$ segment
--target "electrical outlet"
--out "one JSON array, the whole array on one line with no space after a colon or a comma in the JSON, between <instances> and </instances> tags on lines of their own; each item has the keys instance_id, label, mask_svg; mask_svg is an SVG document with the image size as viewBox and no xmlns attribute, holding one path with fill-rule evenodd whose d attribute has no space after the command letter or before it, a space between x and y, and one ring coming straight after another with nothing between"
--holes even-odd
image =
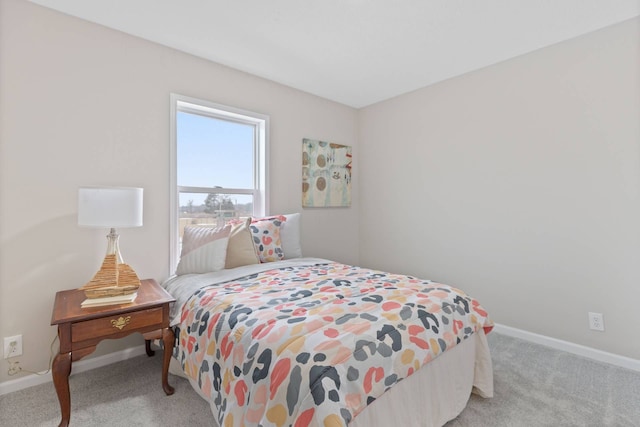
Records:
<instances>
[{"instance_id":1,"label":"electrical outlet","mask_svg":"<svg viewBox=\"0 0 640 427\"><path fill-rule=\"evenodd\" d=\"M591 330L602 331L604 331L604 322L603 315L604 314L600 313L589 312L588 314L589 320L589 326Z\"/></svg>"},{"instance_id":2,"label":"electrical outlet","mask_svg":"<svg viewBox=\"0 0 640 427\"><path fill-rule=\"evenodd\" d=\"M22 335L18 335L10 337L4 337L4 359L15 357L22 355L23 350L22 343Z\"/></svg>"}]
</instances>

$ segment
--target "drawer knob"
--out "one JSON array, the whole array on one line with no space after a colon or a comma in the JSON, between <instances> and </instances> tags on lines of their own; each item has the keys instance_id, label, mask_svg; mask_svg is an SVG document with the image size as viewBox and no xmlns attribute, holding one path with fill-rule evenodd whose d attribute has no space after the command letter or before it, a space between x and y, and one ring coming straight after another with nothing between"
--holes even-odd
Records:
<instances>
[{"instance_id":1,"label":"drawer knob","mask_svg":"<svg viewBox=\"0 0 640 427\"><path fill-rule=\"evenodd\" d=\"M132 317L128 316L124 319L121 315L117 320L111 320L111 323L113 327L118 329L121 330L130 322L131 318Z\"/></svg>"}]
</instances>

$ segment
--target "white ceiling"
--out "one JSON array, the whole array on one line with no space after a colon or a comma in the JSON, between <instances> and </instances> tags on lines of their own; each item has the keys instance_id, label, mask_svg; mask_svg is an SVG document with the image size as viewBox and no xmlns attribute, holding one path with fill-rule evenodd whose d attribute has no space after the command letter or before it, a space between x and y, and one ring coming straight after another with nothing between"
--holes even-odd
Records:
<instances>
[{"instance_id":1,"label":"white ceiling","mask_svg":"<svg viewBox=\"0 0 640 427\"><path fill-rule=\"evenodd\" d=\"M584 34L640 15L640 0L304 0L30 0L35 3L183 51L326 98L358 108Z\"/></svg>"}]
</instances>

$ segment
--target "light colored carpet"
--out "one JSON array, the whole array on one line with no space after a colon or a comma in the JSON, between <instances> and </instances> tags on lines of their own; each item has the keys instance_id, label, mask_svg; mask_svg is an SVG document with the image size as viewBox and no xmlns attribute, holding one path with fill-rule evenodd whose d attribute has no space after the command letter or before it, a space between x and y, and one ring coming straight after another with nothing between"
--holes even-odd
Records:
<instances>
[{"instance_id":1,"label":"light colored carpet","mask_svg":"<svg viewBox=\"0 0 640 427\"><path fill-rule=\"evenodd\" d=\"M614 426L640 426L640 373L596 362L493 332L488 336L494 367L495 397L489 400L472 396L466 409L459 417L448 423L446 427ZM71 426L214 426L209 405L195 393L186 380L170 375L170 382L176 389L174 396L165 396L160 383L161 351L151 358L141 356L116 364L75 375L70 378L72 406ZM33 387L0 397L0 426L57 426L60 419L59 406L53 385L50 383Z\"/></svg>"},{"instance_id":2,"label":"light colored carpet","mask_svg":"<svg viewBox=\"0 0 640 427\"><path fill-rule=\"evenodd\" d=\"M490 427L569 426L608 427L640 426L640 373L599 362L493 332L488 335L494 370L494 399L484 399L472 395L467 408L458 418L447 423L446 427Z\"/></svg>"},{"instance_id":3,"label":"light colored carpet","mask_svg":"<svg viewBox=\"0 0 640 427\"><path fill-rule=\"evenodd\" d=\"M170 375L169 382L175 389L173 396L166 396L161 385L161 377L162 351L156 351L156 355L150 358L145 355L71 376L69 380L71 393L71 410L70 427L112 427L170 426L174 427L191 426L217 426L213 421L210 407L191 387L185 379ZM57 426L60 421L60 409L53 383L47 383L5 395L0 397L0 426L15 427Z\"/></svg>"}]
</instances>

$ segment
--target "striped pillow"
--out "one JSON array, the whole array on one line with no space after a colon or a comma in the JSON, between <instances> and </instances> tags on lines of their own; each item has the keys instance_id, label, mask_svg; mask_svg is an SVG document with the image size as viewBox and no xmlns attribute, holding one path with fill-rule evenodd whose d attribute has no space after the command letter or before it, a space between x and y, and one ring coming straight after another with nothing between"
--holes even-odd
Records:
<instances>
[{"instance_id":1,"label":"striped pillow","mask_svg":"<svg viewBox=\"0 0 640 427\"><path fill-rule=\"evenodd\" d=\"M187 226L184 231L182 242L182 248L181 257L176 271L176 275L190 274L195 273L204 273L218 271L225 268L226 253L231 229L231 225L227 225L219 228L197 227Z\"/></svg>"}]
</instances>

